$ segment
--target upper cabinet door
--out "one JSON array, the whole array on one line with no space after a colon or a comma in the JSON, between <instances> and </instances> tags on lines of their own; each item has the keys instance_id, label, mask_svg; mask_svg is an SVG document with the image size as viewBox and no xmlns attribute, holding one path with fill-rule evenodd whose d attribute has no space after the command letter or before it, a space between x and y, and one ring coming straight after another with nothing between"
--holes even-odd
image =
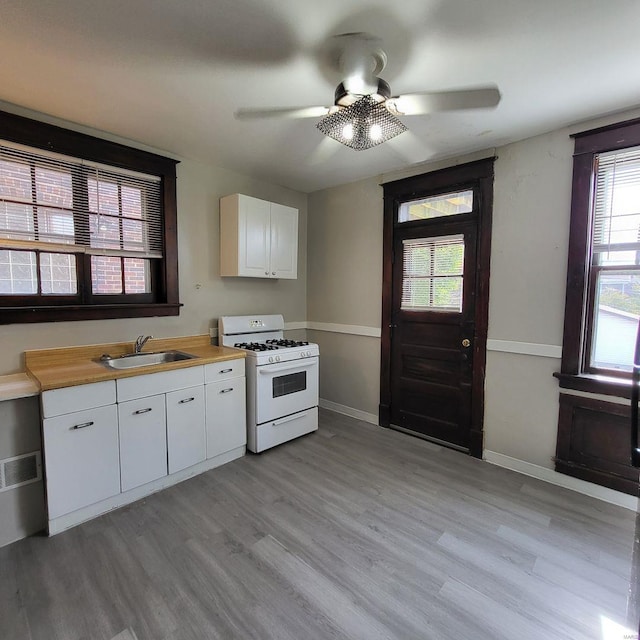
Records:
<instances>
[{"instance_id":1,"label":"upper cabinet door","mask_svg":"<svg viewBox=\"0 0 640 640\"><path fill-rule=\"evenodd\" d=\"M297 237L298 211L293 208L239 194L233 194L220 199L220 276L238 276L262 278L297 278L297 256L298 246Z\"/></svg>"},{"instance_id":2,"label":"upper cabinet door","mask_svg":"<svg viewBox=\"0 0 640 640\"><path fill-rule=\"evenodd\" d=\"M276 278L297 279L298 219L298 210L287 206L271 203L271 276Z\"/></svg>"},{"instance_id":3,"label":"upper cabinet door","mask_svg":"<svg viewBox=\"0 0 640 640\"><path fill-rule=\"evenodd\" d=\"M270 231L270 203L262 200L239 195L239 246L238 275L252 277L270 277L269 263L271 236Z\"/></svg>"}]
</instances>

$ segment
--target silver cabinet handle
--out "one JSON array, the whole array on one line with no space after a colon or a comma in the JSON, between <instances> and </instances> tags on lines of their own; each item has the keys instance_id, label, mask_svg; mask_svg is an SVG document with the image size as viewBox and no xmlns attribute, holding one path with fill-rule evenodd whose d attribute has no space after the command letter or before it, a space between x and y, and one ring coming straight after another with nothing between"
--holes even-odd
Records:
<instances>
[{"instance_id":1,"label":"silver cabinet handle","mask_svg":"<svg viewBox=\"0 0 640 640\"><path fill-rule=\"evenodd\" d=\"M219 393L222 394L230 392L234 390L233 388L228 388L220 391Z\"/></svg>"},{"instance_id":2,"label":"silver cabinet handle","mask_svg":"<svg viewBox=\"0 0 640 640\"><path fill-rule=\"evenodd\" d=\"M183 404L188 403L195 400L195 397L191 397L189 398L185 398L187 399L180 400L178 404Z\"/></svg>"},{"instance_id":3,"label":"silver cabinet handle","mask_svg":"<svg viewBox=\"0 0 640 640\"><path fill-rule=\"evenodd\" d=\"M142 409L134 411L133 414L134 415L138 415L146 413L152 411L152 408L145 408L147 409Z\"/></svg>"},{"instance_id":4,"label":"silver cabinet handle","mask_svg":"<svg viewBox=\"0 0 640 640\"><path fill-rule=\"evenodd\" d=\"M272 275L274 275L275 277L276 273L275 270L274 272L273 270Z\"/></svg>"},{"instance_id":5,"label":"silver cabinet handle","mask_svg":"<svg viewBox=\"0 0 640 640\"><path fill-rule=\"evenodd\" d=\"M94 421L89 421L89 422L78 424L72 427L71 426L71 430L76 430L85 428L94 425Z\"/></svg>"},{"instance_id":6,"label":"silver cabinet handle","mask_svg":"<svg viewBox=\"0 0 640 640\"><path fill-rule=\"evenodd\" d=\"M269 272L267 271L265 271L265 275L269 275Z\"/></svg>"},{"instance_id":7,"label":"silver cabinet handle","mask_svg":"<svg viewBox=\"0 0 640 640\"><path fill-rule=\"evenodd\" d=\"M231 368L227 368L229 369L226 369L219 371L219 374L223 374L232 372L234 370Z\"/></svg>"}]
</instances>

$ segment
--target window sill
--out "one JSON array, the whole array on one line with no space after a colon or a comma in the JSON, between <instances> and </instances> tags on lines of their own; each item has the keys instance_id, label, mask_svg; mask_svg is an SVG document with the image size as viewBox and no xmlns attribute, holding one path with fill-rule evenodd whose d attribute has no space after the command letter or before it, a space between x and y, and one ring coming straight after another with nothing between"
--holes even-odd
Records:
<instances>
[{"instance_id":1,"label":"window sill","mask_svg":"<svg viewBox=\"0 0 640 640\"><path fill-rule=\"evenodd\" d=\"M631 395L631 379L617 378L618 377L589 374L565 374L558 372L553 374L559 381L560 388L569 389L630 399Z\"/></svg>"},{"instance_id":2,"label":"window sill","mask_svg":"<svg viewBox=\"0 0 640 640\"><path fill-rule=\"evenodd\" d=\"M6 307L0 308L0 325L12 324L107 319L145 317L178 316L182 303L134 303L132 304L85 305L45 306L19 307Z\"/></svg>"}]
</instances>

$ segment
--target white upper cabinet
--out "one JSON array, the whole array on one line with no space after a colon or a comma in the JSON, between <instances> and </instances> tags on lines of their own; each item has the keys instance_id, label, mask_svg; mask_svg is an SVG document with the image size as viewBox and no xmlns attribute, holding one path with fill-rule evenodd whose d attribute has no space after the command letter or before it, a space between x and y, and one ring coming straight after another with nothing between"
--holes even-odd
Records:
<instances>
[{"instance_id":1,"label":"white upper cabinet","mask_svg":"<svg viewBox=\"0 0 640 640\"><path fill-rule=\"evenodd\" d=\"M293 279L297 278L298 230L298 209L239 194L233 194L220 199L220 235L221 275L266 278L278 278Z\"/></svg>"}]
</instances>

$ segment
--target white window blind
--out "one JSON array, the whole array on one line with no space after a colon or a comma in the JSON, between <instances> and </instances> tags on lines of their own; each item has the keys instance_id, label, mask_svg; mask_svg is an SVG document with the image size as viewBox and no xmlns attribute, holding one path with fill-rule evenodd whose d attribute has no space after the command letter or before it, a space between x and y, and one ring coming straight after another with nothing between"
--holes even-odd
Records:
<instances>
[{"instance_id":1,"label":"white window blind","mask_svg":"<svg viewBox=\"0 0 640 640\"><path fill-rule=\"evenodd\" d=\"M462 312L462 304L464 257L464 236L459 234L434 238L422 238L403 240L403 279L401 309L411 311L432 310Z\"/></svg>"},{"instance_id":2,"label":"white window blind","mask_svg":"<svg viewBox=\"0 0 640 640\"><path fill-rule=\"evenodd\" d=\"M593 255L595 264L606 265L636 265L640 256L640 146L622 151L600 154L597 159L596 184L594 206L593 235Z\"/></svg>"},{"instance_id":3,"label":"white window blind","mask_svg":"<svg viewBox=\"0 0 640 640\"><path fill-rule=\"evenodd\" d=\"M592 238L591 279L595 280L590 365L596 368L631 372L636 332L640 314L640 146L619 151L603 153L596 156Z\"/></svg>"},{"instance_id":4,"label":"white window blind","mask_svg":"<svg viewBox=\"0 0 640 640\"><path fill-rule=\"evenodd\" d=\"M87 253L98 256L127 256L137 258L161 258L163 254L163 221L161 181L158 177L106 166L71 157L51 153L0 141L0 249L46 250L61 253Z\"/></svg>"}]
</instances>

